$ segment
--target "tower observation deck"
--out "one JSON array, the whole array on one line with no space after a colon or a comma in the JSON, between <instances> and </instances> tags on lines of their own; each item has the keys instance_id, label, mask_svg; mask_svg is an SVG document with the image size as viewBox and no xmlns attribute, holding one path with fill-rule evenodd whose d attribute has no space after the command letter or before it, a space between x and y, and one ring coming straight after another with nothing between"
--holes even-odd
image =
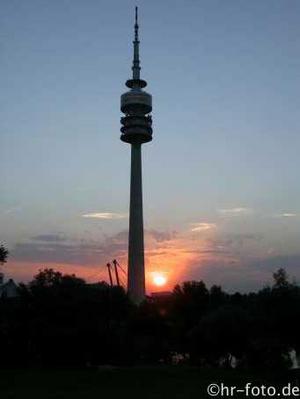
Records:
<instances>
[{"instance_id":1,"label":"tower observation deck","mask_svg":"<svg viewBox=\"0 0 300 399\"><path fill-rule=\"evenodd\" d=\"M135 22L134 29L132 79L127 80L126 85L130 90L121 95L121 111L124 115L121 119L121 134L120 139L124 142L131 144L131 168L130 191L129 233L128 254L128 294L135 303L139 303L143 301L145 297L145 279L144 254L143 204L142 187L142 166L141 145L152 140L152 119L151 115L152 107L152 96L142 89L146 87L147 81L140 79L139 40L138 10L136 6L135 11Z\"/></svg>"}]
</instances>

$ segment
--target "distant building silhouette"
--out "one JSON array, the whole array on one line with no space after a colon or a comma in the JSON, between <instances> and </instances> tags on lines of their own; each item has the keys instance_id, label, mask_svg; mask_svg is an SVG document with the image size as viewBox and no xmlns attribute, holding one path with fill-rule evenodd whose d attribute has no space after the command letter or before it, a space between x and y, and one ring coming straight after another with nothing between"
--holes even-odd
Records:
<instances>
[{"instance_id":1,"label":"distant building silhouette","mask_svg":"<svg viewBox=\"0 0 300 399\"><path fill-rule=\"evenodd\" d=\"M152 292L151 295L150 299L161 299L170 298L172 296L172 292L170 291L159 291L157 292Z\"/></svg>"},{"instance_id":2,"label":"distant building silhouette","mask_svg":"<svg viewBox=\"0 0 300 399\"><path fill-rule=\"evenodd\" d=\"M0 298L13 298L18 296L18 288L13 279L9 279L8 281L4 283L4 277L3 273L0 273Z\"/></svg>"}]
</instances>

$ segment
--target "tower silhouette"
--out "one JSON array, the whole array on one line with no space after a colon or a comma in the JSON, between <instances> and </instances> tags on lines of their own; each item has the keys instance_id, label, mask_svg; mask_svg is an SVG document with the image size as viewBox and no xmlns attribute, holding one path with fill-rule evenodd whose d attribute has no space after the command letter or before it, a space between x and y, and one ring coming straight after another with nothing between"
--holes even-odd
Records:
<instances>
[{"instance_id":1,"label":"tower silhouette","mask_svg":"<svg viewBox=\"0 0 300 399\"><path fill-rule=\"evenodd\" d=\"M130 90L121 95L121 111L126 115L121 120L121 134L120 139L125 142L131 144L131 169L130 192L129 231L128 256L128 294L135 303L140 303L145 297L145 279L144 254L143 204L142 189L142 168L141 145L152 140L152 119L150 113L152 110L152 96L142 89L148 84L145 80L140 79L140 71L138 25L138 9L136 6L135 11L134 40L133 45L134 50L132 72L132 79L126 80L126 85Z\"/></svg>"}]
</instances>

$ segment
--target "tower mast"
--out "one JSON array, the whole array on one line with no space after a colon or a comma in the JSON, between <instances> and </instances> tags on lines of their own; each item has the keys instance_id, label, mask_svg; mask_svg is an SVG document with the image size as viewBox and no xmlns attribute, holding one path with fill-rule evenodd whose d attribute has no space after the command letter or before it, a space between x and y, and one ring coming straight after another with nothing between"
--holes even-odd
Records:
<instances>
[{"instance_id":1,"label":"tower mast","mask_svg":"<svg viewBox=\"0 0 300 399\"><path fill-rule=\"evenodd\" d=\"M142 175L142 162L141 145L152 140L152 119L150 114L152 110L152 96L142 89L148 84L145 80L140 79L139 40L138 9L136 6L135 13L133 52L132 79L127 80L126 85L130 90L121 95L121 111L126 115L121 120L121 135L120 139L125 142L131 144L131 163L130 196L129 229L128 256L128 293L132 300L137 304L143 301L145 297L145 279L144 256L144 239L143 216Z\"/></svg>"}]
</instances>

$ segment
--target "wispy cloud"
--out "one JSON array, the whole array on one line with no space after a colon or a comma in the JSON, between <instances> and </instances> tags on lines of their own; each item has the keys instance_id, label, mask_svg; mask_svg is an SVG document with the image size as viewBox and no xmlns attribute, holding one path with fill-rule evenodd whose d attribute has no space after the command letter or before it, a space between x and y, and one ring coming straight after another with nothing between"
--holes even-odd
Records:
<instances>
[{"instance_id":1,"label":"wispy cloud","mask_svg":"<svg viewBox=\"0 0 300 399\"><path fill-rule=\"evenodd\" d=\"M105 264L110 259L117 258L121 263L126 264L127 260L128 240L128 231L123 230L113 235L90 240L80 239L80 240L58 234L44 234L33 237L29 240L24 241L17 243L11 252L14 260L26 262L54 263L90 265L98 265ZM145 230L146 247L153 248L164 248L173 242L176 232L171 232L157 231L153 229L151 230Z\"/></svg>"},{"instance_id":2,"label":"wispy cloud","mask_svg":"<svg viewBox=\"0 0 300 399\"><path fill-rule=\"evenodd\" d=\"M194 232L199 232L211 230L216 228L217 227L215 223L197 222L199 223L191 223L191 231Z\"/></svg>"},{"instance_id":3,"label":"wispy cloud","mask_svg":"<svg viewBox=\"0 0 300 399\"><path fill-rule=\"evenodd\" d=\"M291 213L288 212L284 213L283 213L275 215L275 217L286 218L293 218L298 216L299 215L295 213Z\"/></svg>"},{"instance_id":4,"label":"wispy cloud","mask_svg":"<svg viewBox=\"0 0 300 399\"><path fill-rule=\"evenodd\" d=\"M13 259L19 261L31 262L43 264L52 263L77 264L98 264L105 260L106 242L86 241L80 240L82 241L67 239L62 241L52 240L37 240L35 239L31 241L20 242L16 244L11 253Z\"/></svg>"},{"instance_id":5,"label":"wispy cloud","mask_svg":"<svg viewBox=\"0 0 300 399\"><path fill-rule=\"evenodd\" d=\"M235 208L219 209L218 211L221 215L230 217L233 216L239 216L248 215L253 213L253 211L251 208L241 207L233 207Z\"/></svg>"},{"instance_id":6,"label":"wispy cloud","mask_svg":"<svg viewBox=\"0 0 300 399\"><path fill-rule=\"evenodd\" d=\"M40 234L42 235L35 236L30 239L34 241L49 242L57 242L66 241L66 237L61 235L62 234Z\"/></svg>"},{"instance_id":7,"label":"wispy cloud","mask_svg":"<svg viewBox=\"0 0 300 399\"><path fill-rule=\"evenodd\" d=\"M113 220L122 219L128 217L128 214L126 213L121 213L103 212L94 212L96 213L91 213L83 214L82 217L86 218L90 218L106 220Z\"/></svg>"},{"instance_id":8,"label":"wispy cloud","mask_svg":"<svg viewBox=\"0 0 300 399\"><path fill-rule=\"evenodd\" d=\"M224 250L228 251L233 254L237 255L248 249L255 247L256 251L257 252L263 242L264 238L261 234L257 233L228 233L224 234L217 237L207 240L207 242L212 249L217 250Z\"/></svg>"},{"instance_id":9,"label":"wispy cloud","mask_svg":"<svg viewBox=\"0 0 300 399\"><path fill-rule=\"evenodd\" d=\"M10 207L12 208L5 209L0 212L3 215L9 215L20 212L22 209L22 207L20 206L16 206L14 207Z\"/></svg>"},{"instance_id":10,"label":"wispy cloud","mask_svg":"<svg viewBox=\"0 0 300 399\"><path fill-rule=\"evenodd\" d=\"M146 240L153 239L158 242L163 242L172 240L178 236L178 232L174 230L172 231L160 231L153 229L148 229L150 230L146 230L145 233Z\"/></svg>"}]
</instances>

